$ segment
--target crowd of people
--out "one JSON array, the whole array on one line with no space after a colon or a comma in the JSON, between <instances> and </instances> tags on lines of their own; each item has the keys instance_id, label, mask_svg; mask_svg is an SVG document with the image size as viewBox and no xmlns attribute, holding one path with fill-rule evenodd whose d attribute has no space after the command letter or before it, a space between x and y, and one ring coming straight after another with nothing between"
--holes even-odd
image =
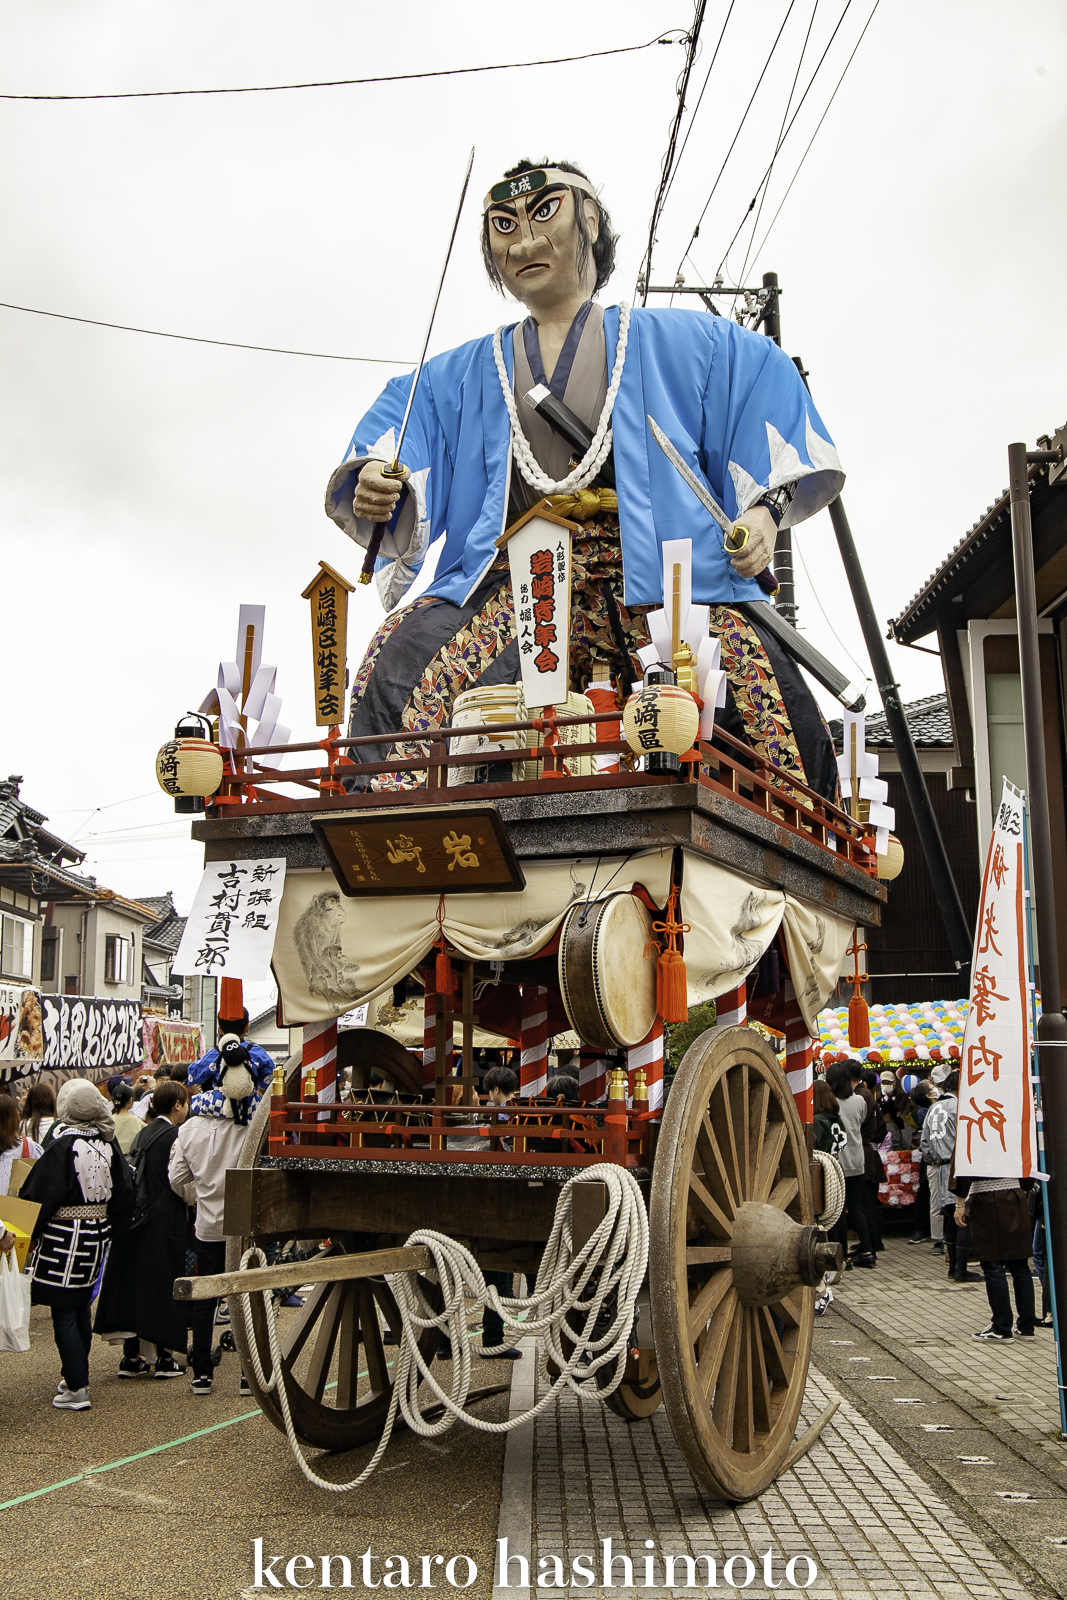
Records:
<instances>
[{"instance_id":1,"label":"crowd of people","mask_svg":"<svg viewBox=\"0 0 1067 1600\"><path fill-rule=\"evenodd\" d=\"M815 1145L840 1163L845 1189L844 1208L830 1235L845 1248L844 1271L874 1268L884 1248L879 1188L886 1180L885 1159L892 1151L917 1150L921 1161L910 1244L927 1247L945 1263L948 1279L957 1283L984 1281L992 1320L973 1335L978 1340L1002 1342L1035 1336L1035 1329L1051 1327L1048 1269L1039 1187L1032 1179L956 1175L954 1162L960 1070L947 1066L935 1067L927 1078L911 1073L876 1072L857 1061L835 1061L815 1081L813 1090ZM817 1311L822 1314L834 1296L828 1283L817 1300ZM1015 1301L1014 1324L1008 1282L1010 1278ZM1041 1286L1040 1316L1034 1282ZM972 1260L981 1267L981 1274L970 1270Z\"/></svg>"}]
</instances>

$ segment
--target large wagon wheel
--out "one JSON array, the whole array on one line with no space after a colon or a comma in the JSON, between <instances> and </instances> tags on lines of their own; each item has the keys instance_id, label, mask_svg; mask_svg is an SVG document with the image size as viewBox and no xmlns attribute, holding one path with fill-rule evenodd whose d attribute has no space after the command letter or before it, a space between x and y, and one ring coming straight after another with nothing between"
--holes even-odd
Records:
<instances>
[{"instance_id":1,"label":"large wagon wheel","mask_svg":"<svg viewBox=\"0 0 1067 1600\"><path fill-rule=\"evenodd\" d=\"M737 1502L758 1495L774 1480L789 1458L806 1385L814 1318L813 1288L836 1253L815 1226L804 1131L785 1078L767 1044L747 1028L705 1033L687 1051L668 1098L654 1163L650 1209L650 1292L658 1370L672 1431L695 1478L718 1497Z\"/></svg>"},{"instance_id":2,"label":"large wagon wheel","mask_svg":"<svg viewBox=\"0 0 1067 1600\"><path fill-rule=\"evenodd\" d=\"M340 1452L380 1437L392 1395L391 1359L382 1340L381 1319L398 1340L401 1326L400 1313L387 1280L383 1277L317 1284L298 1313L279 1332L290 1412L297 1435L308 1446ZM231 1327L246 1377L264 1414L282 1432L284 1423L276 1394L264 1392L257 1380L238 1297L230 1297ZM239 1165L245 1168L257 1166L265 1151L269 1127L269 1097L264 1097L248 1130ZM263 1301L258 1294L251 1301L256 1344L263 1371L270 1372L271 1363ZM227 1240L227 1270L237 1270L242 1251L256 1240ZM287 1095L298 1094L300 1056L292 1056L286 1064ZM427 1330L420 1339L420 1352L428 1364L440 1339L436 1330ZM366 1247L350 1237L332 1238L330 1255ZM437 1286L420 1277L420 1285L429 1304L438 1298Z\"/></svg>"}]
</instances>

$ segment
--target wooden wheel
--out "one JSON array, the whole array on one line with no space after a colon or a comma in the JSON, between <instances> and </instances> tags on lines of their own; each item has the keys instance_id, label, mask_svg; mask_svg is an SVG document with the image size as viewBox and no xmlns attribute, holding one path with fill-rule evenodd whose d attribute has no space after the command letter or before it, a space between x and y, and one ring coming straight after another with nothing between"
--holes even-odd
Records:
<instances>
[{"instance_id":1,"label":"wooden wheel","mask_svg":"<svg viewBox=\"0 0 1067 1600\"><path fill-rule=\"evenodd\" d=\"M279 1335L289 1407L297 1435L306 1445L333 1451L346 1451L381 1436L392 1393L391 1366L397 1347L384 1345L382 1323L399 1339L401 1315L385 1277L317 1284L301 1310L281 1325ZM246 1377L263 1412L281 1432L285 1429L276 1395L264 1393L257 1380L238 1297L230 1297L231 1327ZM264 1097L249 1128L239 1165L256 1167L265 1147L269 1121L269 1098ZM262 1297L252 1297L252 1321L262 1370L270 1372L271 1362ZM369 1247L356 1235L332 1239L329 1254L345 1253ZM227 1270L237 1270L242 1251L257 1240L228 1239ZM428 1330L419 1342L423 1360L429 1363L440 1339L436 1330ZM299 1056L286 1062L287 1093L298 1093ZM438 1287L420 1276L419 1283L428 1304L436 1302ZM272 1233L272 1241L283 1246L288 1240Z\"/></svg>"},{"instance_id":2,"label":"wooden wheel","mask_svg":"<svg viewBox=\"0 0 1067 1600\"><path fill-rule=\"evenodd\" d=\"M631 1422L644 1419L652 1415L662 1403L663 1395L656 1362L653 1357L649 1362L647 1378L643 1381L639 1378L632 1381L624 1380L607 1400L607 1405L614 1413Z\"/></svg>"},{"instance_id":3,"label":"wooden wheel","mask_svg":"<svg viewBox=\"0 0 1067 1600\"><path fill-rule=\"evenodd\" d=\"M747 1028L706 1033L689 1048L671 1088L656 1153L650 1203L650 1289L657 1364L670 1424L688 1465L700 1483L720 1498L740 1502L758 1494L774 1480L790 1451L806 1385L814 1318L814 1285L825 1268L828 1248L814 1226L804 1131L785 1078L767 1044Z\"/></svg>"}]
</instances>

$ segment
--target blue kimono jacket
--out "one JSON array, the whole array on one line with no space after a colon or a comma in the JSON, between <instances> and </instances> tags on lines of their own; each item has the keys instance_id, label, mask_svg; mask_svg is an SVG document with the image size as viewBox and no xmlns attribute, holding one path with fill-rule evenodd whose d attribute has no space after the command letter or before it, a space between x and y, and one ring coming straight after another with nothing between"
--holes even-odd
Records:
<instances>
[{"instance_id":1,"label":"blue kimono jacket","mask_svg":"<svg viewBox=\"0 0 1067 1600\"><path fill-rule=\"evenodd\" d=\"M770 340L721 317L673 309L632 310L625 364L612 418L626 605L659 605L663 599L661 544L666 539L693 538L693 601L703 603L767 599L755 580L740 577L730 564L719 528L657 446L646 423L650 413L731 518L738 518L766 492L787 483L797 485L782 525L798 523L834 500L844 481L836 452L792 361ZM431 543L445 533L444 547L427 594L462 605L498 555L494 544L506 524L511 469L510 426L489 336L432 358L422 371L401 456L412 475L382 546L377 572L384 602L394 606L414 579ZM327 514L365 548L373 525L354 516L351 503L359 472L369 459L391 460L413 377L395 377L357 427L343 463L332 476L326 494ZM619 307L608 307L603 315L607 368L613 368L619 329ZM503 334L502 349L509 376L513 377L512 326Z\"/></svg>"}]
</instances>

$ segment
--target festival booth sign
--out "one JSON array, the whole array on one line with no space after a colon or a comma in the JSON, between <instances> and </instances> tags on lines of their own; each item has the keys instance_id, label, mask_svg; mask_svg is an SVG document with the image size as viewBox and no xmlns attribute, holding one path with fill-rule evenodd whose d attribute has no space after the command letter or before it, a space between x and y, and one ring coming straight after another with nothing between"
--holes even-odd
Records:
<instances>
[{"instance_id":1,"label":"festival booth sign","mask_svg":"<svg viewBox=\"0 0 1067 1600\"><path fill-rule=\"evenodd\" d=\"M956 1175L992 1178L1020 1178L1035 1175L1037 1164L1036 1118L1031 1081L1032 1048L1025 845L1025 796L1005 778L1002 800L987 850L972 961L970 1004L963 1043L955 1156Z\"/></svg>"},{"instance_id":2,"label":"festival booth sign","mask_svg":"<svg viewBox=\"0 0 1067 1600\"><path fill-rule=\"evenodd\" d=\"M101 1077L141 1065L144 1059L141 1001L101 997L53 995L29 988L0 987L0 1081L40 1076L46 1070L54 1083L67 1076Z\"/></svg>"},{"instance_id":3,"label":"festival booth sign","mask_svg":"<svg viewBox=\"0 0 1067 1600\"><path fill-rule=\"evenodd\" d=\"M191 1065L200 1059L204 1052L203 1024L175 1019L144 1017L143 1022L144 1062L153 1066Z\"/></svg>"},{"instance_id":4,"label":"festival booth sign","mask_svg":"<svg viewBox=\"0 0 1067 1600\"><path fill-rule=\"evenodd\" d=\"M44 1035L40 993L32 987L5 985L0 987L0 1080L18 1077L41 1066L44 1055Z\"/></svg>"}]
</instances>

